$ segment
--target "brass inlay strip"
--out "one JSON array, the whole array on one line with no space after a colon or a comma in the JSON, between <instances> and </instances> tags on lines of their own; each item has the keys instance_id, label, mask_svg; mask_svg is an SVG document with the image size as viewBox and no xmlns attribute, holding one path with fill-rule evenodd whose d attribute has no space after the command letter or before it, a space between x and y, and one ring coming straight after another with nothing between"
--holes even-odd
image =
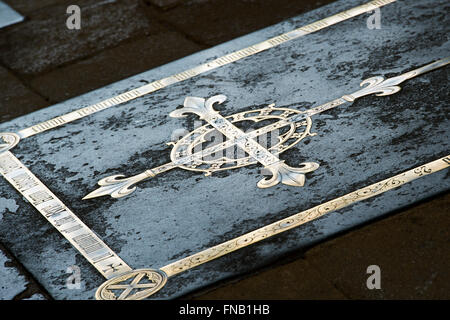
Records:
<instances>
[{"instance_id":1,"label":"brass inlay strip","mask_svg":"<svg viewBox=\"0 0 450 320\"><path fill-rule=\"evenodd\" d=\"M174 75L164 78L97 103L29 127L19 131L18 135L23 139L34 135L82 118L105 109L115 106L161 89L175 83L180 82L198 75L234 62L274 47L286 42L306 35L328 27L383 6L394 2L397 0L375 0L342 12L288 32L267 40L216 59L212 61Z\"/></svg>"},{"instance_id":2,"label":"brass inlay strip","mask_svg":"<svg viewBox=\"0 0 450 320\"><path fill-rule=\"evenodd\" d=\"M97 299L144 299L164 287L167 278L205 263L237 250L291 229L316 219L324 215L346 207L354 203L376 196L422 177L450 167L450 155L417 167L400 174L342 196L263 227L169 264L157 270L151 269L133 270L116 254L91 230L28 169L11 152L7 151L0 155L0 172L8 182L12 184L83 256L108 280L99 289L96 294ZM111 291L115 289L125 289L120 297L115 296ZM135 285L119 284L130 278L134 278ZM138 284L145 274L151 283ZM133 288L145 289L135 294L131 294Z\"/></svg>"},{"instance_id":3,"label":"brass inlay strip","mask_svg":"<svg viewBox=\"0 0 450 320\"><path fill-rule=\"evenodd\" d=\"M137 269L108 280L101 285L96 292L96 300L140 300L149 297L163 288L170 277L220 257L237 250L309 222L327 214L343 208L355 203L378 195L401 186L414 180L450 167L450 155L412 169L400 174L342 196L268 225L192 255L167 265L159 269Z\"/></svg>"},{"instance_id":4,"label":"brass inlay strip","mask_svg":"<svg viewBox=\"0 0 450 320\"><path fill-rule=\"evenodd\" d=\"M442 170L450 166L450 155L420 166L402 173L347 194L304 211L298 213L238 237L207 249L172 263L160 268L168 277L172 276L200 265L247 246L294 228L316 219L324 215L343 208L360 201L376 196L422 177Z\"/></svg>"},{"instance_id":5,"label":"brass inlay strip","mask_svg":"<svg viewBox=\"0 0 450 320\"><path fill-rule=\"evenodd\" d=\"M9 151L0 154L0 174L22 195L40 212L42 216L52 224L106 279L111 278L132 270L120 257L116 254L91 230L27 168Z\"/></svg>"}]
</instances>

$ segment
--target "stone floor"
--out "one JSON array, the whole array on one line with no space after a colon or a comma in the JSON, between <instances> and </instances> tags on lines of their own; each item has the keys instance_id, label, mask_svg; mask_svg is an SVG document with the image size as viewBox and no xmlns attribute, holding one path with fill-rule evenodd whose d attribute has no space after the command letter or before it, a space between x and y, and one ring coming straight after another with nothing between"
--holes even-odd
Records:
<instances>
[{"instance_id":1,"label":"stone floor","mask_svg":"<svg viewBox=\"0 0 450 320\"><path fill-rule=\"evenodd\" d=\"M332 0L146 0L38 0L4 0L13 8L27 18L24 22L0 29L0 121L5 121L84 93L215 45L284 20L328 3ZM186 298L207 299L450 299L450 251L448 245L450 238L449 193L393 214L391 216L347 233L311 248L307 252L287 257L276 265L242 279L231 279L226 283L194 293ZM0 299L47 299L51 298L0 243L0 279L11 279L0 284ZM71 3L81 7L81 30L66 29L66 9ZM380 266L382 275L381 290L367 290L367 267L374 264Z\"/></svg>"}]
</instances>

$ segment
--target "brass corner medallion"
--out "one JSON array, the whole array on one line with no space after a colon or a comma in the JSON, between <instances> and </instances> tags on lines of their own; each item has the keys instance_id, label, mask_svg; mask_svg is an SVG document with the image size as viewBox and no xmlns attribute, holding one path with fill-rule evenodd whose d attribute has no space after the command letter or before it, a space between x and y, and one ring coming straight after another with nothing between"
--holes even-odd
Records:
<instances>
[{"instance_id":1,"label":"brass corner medallion","mask_svg":"<svg viewBox=\"0 0 450 320\"><path fill-rule=\"evenodd\" d=\"M1 154L11 149L16 146L19 142L20 141L20 137L18 134L9 132L2 132L4 133L0 133L0 154Z\"/></svg>"},{"instance_id":2,"label":"brass corner medallion","mask_svg":"<svg viewBox=\"0 0 450 320\"><path fill-rule=\"evenodd\" d=\"M148 269L137 269L118 276L111 279L102 284L97 290L95 295L97 300L142 300L152 295L161 289L167 281L167 276L162 270Z\"/></svg>"}]
</instances>

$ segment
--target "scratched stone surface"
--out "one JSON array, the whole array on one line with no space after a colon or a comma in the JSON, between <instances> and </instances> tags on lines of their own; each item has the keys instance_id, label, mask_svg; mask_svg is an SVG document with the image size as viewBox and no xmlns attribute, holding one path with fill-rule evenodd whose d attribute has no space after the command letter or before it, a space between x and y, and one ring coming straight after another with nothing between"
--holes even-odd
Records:
<instances>
[{"instance_id":1,"label":"scratched stone surface","mask_svg":"<svg viewBox=\"0 0 450 320\"><path fill-rule=\"evenodd\" d=\"M133 175L169 161L171 134L179 128L192 130L195 118L175 119L168 116L188 96L208 97L224 93L229 99L218 108L224 116L270 104L304 110L357 90L361 81L375 75L394 76L447 56L450 48L447 36L450 27L444 23L449 6L445 0L398 1L382 8L382 29L370 31L365 24L369 14L362 15L231 64L168 87L125 104L108 109L67 125L24 140L12 151L122 258L133 268L157 268L206 248L362 187L446 155L449 149L448 68L431 72L402 84L402 92L386 97L364 97L350 106L342 106L313 117L312 132L318 132L279 156L292 166L308 160L318 162L321 168L308 174L304 188L280 185L267 189L258 189L255 184L262 178L259 165L251 166L206 177L199 173L176 169L139 184L135 193L119 200L104 197L85 201L80 199L96 188L97 180L113 174ZM330 214L303 226L170 278L166 286L152 298L175 298L206 285L266 265L286 253L304 248L338 233L449 189L448 171L441 171L374 198ZM5 182L0 180L0 239L55 299L93 299L95 290L104 280L69 243ZM183 71L202 63L365 2L352 0L338 2L207 50L1 125L0 131L16 131L47 119L94 103L152 81ZM77 264L82 270L82 290L66 289L66 268Z\"/></svg>"},{"instance_id":2,"label":"scratched stone surface","mask_svg":"<svg viewBox=\"0 0 450 320\"><path fill-rule=\"evenodd\" d=\"M10 265L12 261L7 257L5 253L0 250L0 280L1 278L0 287L0 300L8 300L12 299L26 289L27 282L25 278L21 275L17 269Z\"/></svg>"}]
</instances>

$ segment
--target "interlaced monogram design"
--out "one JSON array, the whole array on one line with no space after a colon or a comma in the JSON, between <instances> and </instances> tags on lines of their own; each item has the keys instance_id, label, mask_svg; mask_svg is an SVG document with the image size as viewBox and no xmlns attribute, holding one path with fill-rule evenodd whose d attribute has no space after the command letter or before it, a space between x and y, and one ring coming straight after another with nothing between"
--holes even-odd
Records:
<instances>
[{"instance_id":1,"label":"interlaced monogram design","mask_svg":"<svg viewBox=\"0 0 450 320\"><path fill-rule=\"evenodd\" d=\"M100 188L90 193L82 199L87 199L107 195L116 198L124 197L136 190L135 184L143 180L147 179L174 168L204 172L207 176L218 171L232 169L259 163L272 174L270 178L264 178L257 183L258 188L267 188L281 183L292 186L303 186L305 182L305 173L312 172L318 168L320 164L313 162L302 162L299 167L291 167L278 158L279 154L292 147L306 137L316 135L310 132L312 123L311 116L341 105L354 102L358 98L369 95L385 96L394 94L401 90L400 84L407 80L444 66L450 63L450 56L398 76L386 79L381 76L371 77L361 82L359 90L305 111L301 111L285 108L275 108L273 104L263 109L247 111L224 117L214 109L214 105L223 103L227 97L223 95L217 95L206 100L202 98L192 97L186 97L183 108L175 110L169 114L173 117L183 117L192 112L208 123L193 131L176 142L172 142L171 162L155 168L147 170L137 175L126 178L122 175L115 175L104 178L99 181ZM261 122L270 119L275 119L279 121L267 125L247 133L243 132L237 125L245 121ZM256 139L262 136L283 130L279 136L279 142L270 146L259 144ZM218 132L228 139L224 142L204 147L207 137L213 132ZM244 152L243 156L230 156L230 152L225 151L235 147ZM218 158L209 156L224 151L226 155Z\"/></svg>"},{"instance_id":2,"label":"interlaced monogram design","mask_svg":"<svg viewBox=\"0 0 450 320\"><path fill-rule=\"evenodd\" d=\"M257 185L260 188L267 188L281 183L292 186L303 186L305 182L305 174L318 168L319 164L312 162L303 162L300 167L291 167L278 158L279 154L294 146L306 137L316 135L311 130L312 120L305 112L287 108L276 108L273 104L261 109L245 111L224 117L214 109L214 105L223 103L227 97L223 95L217 95L206 100L198 97L186 97L183 108L174 110L169 116L177 118L184 117L188 114L195 114L207 123L188 134L176 142L169 142L173 147L171 154L171 162L128 178L118 175L109 176L99 181L100 188L87 195L84 199L108 195L114 198L118 198L128 195L136 189L135 184L143 180L147 179L174 168L203 172L207 176L218 171L234 169L258 163L262 164L272 177L260 180ZM260 123L271 122L249 132L245 132L237 126L245 122ZM212 143L211 136L219 135L226 140ZM271 143L267 141L268 134L276 136L275 142Z\"/></svg>"}]
</instances>

